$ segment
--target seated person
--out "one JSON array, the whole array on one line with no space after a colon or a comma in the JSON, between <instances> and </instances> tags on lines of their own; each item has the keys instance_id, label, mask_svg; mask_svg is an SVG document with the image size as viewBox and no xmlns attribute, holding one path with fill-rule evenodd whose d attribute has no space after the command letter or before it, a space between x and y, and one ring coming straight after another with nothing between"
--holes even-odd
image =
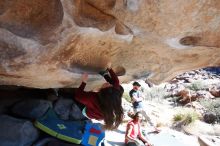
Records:
<instances>
[{"instance_id":1,"label":"seated person","mask_svg":"<svg viewBox=\"0 0 220 146\"><path fill-rule=\"evenodd\" d=\"M128 122L126 130L125 139L125 145L128 146L138 146L143 145L148 146L152 146L152 144L150 144L148 140L144 137L142 133L140 124L142 117L141 113L139 112L138 112L133 116L133 120L132 120L129 122Z\"/></svg>"}]
</instances>

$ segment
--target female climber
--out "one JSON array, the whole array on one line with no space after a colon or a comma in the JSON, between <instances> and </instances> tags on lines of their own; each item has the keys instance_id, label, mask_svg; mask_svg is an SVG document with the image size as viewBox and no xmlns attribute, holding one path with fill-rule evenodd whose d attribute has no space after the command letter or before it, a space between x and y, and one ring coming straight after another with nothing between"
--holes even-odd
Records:
<instances>
[{"instance_id":1,"label":"female climber","mask_svg":"<svg viewBox=\"0 0 220 146\"><path fill-rule=\"evenodd\" d=\"M87 91L89 92L84 91L85 86L88 79L88 74L84 73L82 76L82 82L78 89L76 90L75 99L77 101L81 103L85 107L81 108L82 110L83 115L89 119L104 120L104 128L110 130L116 129L119 126L123 119L123 109L121 103L122 103L122 99L121 98L124 91L122 87L120 86L118 77L117 76L111 68L108 68L107 71L109 73L99 73L106 79L107 83L104 83L99 90L95 92L93 91Z\"/></svg>"}]
</instances>

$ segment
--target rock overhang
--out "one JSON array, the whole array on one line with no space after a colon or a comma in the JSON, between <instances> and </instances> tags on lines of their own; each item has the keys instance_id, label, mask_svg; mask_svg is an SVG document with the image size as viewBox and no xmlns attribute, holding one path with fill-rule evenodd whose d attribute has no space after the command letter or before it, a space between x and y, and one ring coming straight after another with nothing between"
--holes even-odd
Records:
<instances>
[{"instance_id":1,"label":"rock overhang","mask_svg":"<svg viewBox=\"0 0 220 146\"><path fill-rule=\"evenodd\" d=\"M189 1L178 1L172 0L164 1L142 0L133 1L131 0L108 0L104 1L98 0L93 1L89 0L62 1L58 0L54 1L30 0L16 0L12 1L4 1L0 2L0 66L0 85L14 85L38 88L50 88L77 87L81 81L81 75L84 71L90 73L89 88L99 85L103 80L97 73L111 63L113 68L117 73L126 72L120 78L121 82L126 82L142 78L143 79L147 78L154 83L159 83L166 81L183 72L204 67L220 65L220 2L217 0L210 1L210 0L201 1L197 0Z\"/></svg>"}]
</instances>

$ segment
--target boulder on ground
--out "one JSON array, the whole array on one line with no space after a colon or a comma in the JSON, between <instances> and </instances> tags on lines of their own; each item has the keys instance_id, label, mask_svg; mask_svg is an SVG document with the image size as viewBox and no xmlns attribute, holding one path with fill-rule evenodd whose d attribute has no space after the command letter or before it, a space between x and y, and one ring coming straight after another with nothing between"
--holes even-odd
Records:
<instances>
[{"instance_id":1,"label":"boulder on ground","mask_svg":"<svg viewBox=\"0 0 220 146\"><path fill-rule=\"evenodd\" d=\"M0 115L0 122L1 120L0 129L1 129L0 136L0 146L31 146L34 141L38 138L38 130L34 127L32 123L26 120L18 119L11 117L7 115Z\"/></svg>"},{"instance_id":2,"label":"boulder on ground","mask_svg":"<svg viewBox=\"0 0 220 146\"><path fill-rule=\"evenodd\" d=\"M210 112L206 112L203 116L203 120L207 123L212 124L210 123L215 123L217 119L217 117L214 113Z\"/></svg>"},{"instance_id":3,"label":"boulder on ground","mask_svg":"<svg viewBox=\"0 0 220 146\"><path fill-rule=\"evenodd\" d=\"M49 101L45 100L34 99L30 99L28 100L24 100L17 103L12 107L12 112L17 115L21 117L27 118L30 119L36 119L42 117L46 112L52 105L53 104Z\"/></svg>"}]
</instances>

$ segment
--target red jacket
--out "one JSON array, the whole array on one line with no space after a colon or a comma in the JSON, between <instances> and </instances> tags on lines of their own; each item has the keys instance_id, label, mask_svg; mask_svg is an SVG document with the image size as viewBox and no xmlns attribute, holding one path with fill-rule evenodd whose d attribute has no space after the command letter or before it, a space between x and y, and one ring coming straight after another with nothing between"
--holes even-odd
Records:
<instances>
[{"instance_id":1,"label":"red jacket","mask_svg":"<svg viewBox=\"0 0 220 146\"><path fill-rule=\"evenodd\" d=\"M77 90L76 92L75 99L79 102L85 105L86 109L86 114L89 118L99 120L103 120L103 115L98 103L97 98L98 98L98 94L97 92L93 92L89 91L89 92L84 91L84 89L86 85L86 83L82 82L80 86ZM115 88L119 89L119 81L117 76L112 69L109 69L110 77L111 75L112 84Z\"/></svg>"}]
</instances>

